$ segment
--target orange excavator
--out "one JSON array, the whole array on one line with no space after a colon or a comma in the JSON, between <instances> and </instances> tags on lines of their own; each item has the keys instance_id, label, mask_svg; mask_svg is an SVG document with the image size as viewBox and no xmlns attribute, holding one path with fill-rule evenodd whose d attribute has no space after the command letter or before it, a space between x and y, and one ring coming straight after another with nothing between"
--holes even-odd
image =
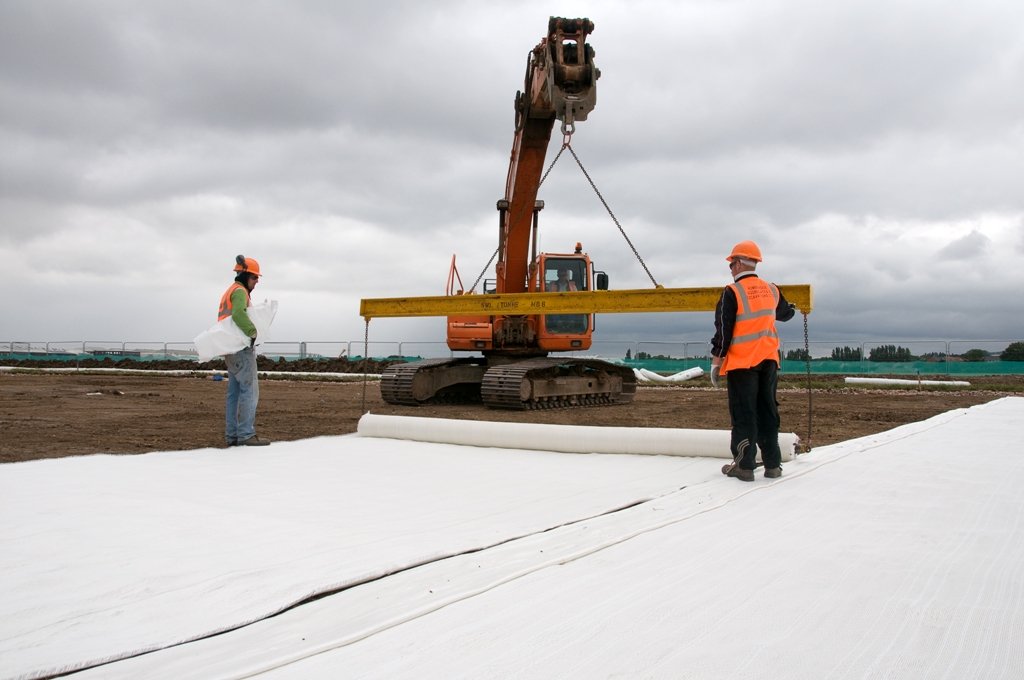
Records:
<instances>
[{"instance_id":1,"label":"orange excavator","mask_svg":"<svg viewBox=\"0 0 1024 680\"><path fill-rule=\"evenodd\" d=\"M518 308L502 309L500 303L486 315L448 315L447 340L450 350L476 352L483 356L423 360L390 366L381 377L382 399L391 404L480 401L493 408L524 409L627 403L633 399L637 381L632 369L597 359L549 356L553 352L589 350L594 326L594 314L532 314ZM515 98L515 131L504 197L497 202L499 220L497 258L494 281L483 281L483 295L549 292L553 295L572 295L576 292L608 289L608 275L598 271L579 243L568 253L537 253L538 218L545 204L537 199L545 158L556 119L561 121L561 131L568 140L577 122L585 120L596 104L596 85L600 72L594 63L594 50L585 40L595 27L589 19L550 18L547 36L529 53L524 88ZM463 291L453 256L446 295L475 295L477 290Z\"/></svg>"}]
</instances>

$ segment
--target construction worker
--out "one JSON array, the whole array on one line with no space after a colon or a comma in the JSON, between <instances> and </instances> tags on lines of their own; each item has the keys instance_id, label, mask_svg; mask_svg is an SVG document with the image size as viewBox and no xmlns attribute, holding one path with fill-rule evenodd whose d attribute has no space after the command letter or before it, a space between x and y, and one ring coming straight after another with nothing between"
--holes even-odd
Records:
<instances>
[{"instance_id":1,"label":"construction worker","mask_svg":"<svg viewBox=\"0 0 1024 680\"><path fill-rule=\"evenodd\" d=\"M569 278L570 273L567 268L558 268L556 280L548 284L548 292L564 292L577 291L578 289L575 282Z\"/></svg>"},{"instance_id":2,"label":"construction worker","mask_svg":"<svg viewBox=\"0 0 1024 680\"><path fill-rule=\"evenodd\" d=\"M734 461L727 474L743 481L754 481L756 455L759 449L765 468L765 478L781 477L781 453L778 441L780 421L776 396L779 361L779 343L775 321L789 321L796 311L775 285L759 278L755 272L756 264L762 261L760 249L752 240L737 243L727 259L735 282L726 286L716 307L715 320L715 334L712 340L712 384L717 387L719 376L726 376L731 424L731 450Z\"/></svg>"},{"instance_id":3,"label":"construction worker","mask_svg":"<svg viewBox=\"0 0 1024 680\"><path fill-rule=\"evenodd\" d=\"M587 317L583 315L547 315L545 319L545 327L548 332L564 334L577 334L585 332L587 327ZM570 278L570 272L569 268L562 266L556 269L556 279L547 284L546 291L551 292L574 292L579 290L575 281Z\"/></svg>"},{"instance_id":4,"label":"construction worker","mask_svg":"<svg viewBox=\"0 0 1024 680\"><path fill-rule=\"evenodd\" d=\"M256 355L254 349L257 331L247 312L250 302L250 294L259 281L260 275L259 263L254 259L238 255L234 269L236 273L234 281L222 295L218 313L218 322L230 316L241 331L251 339L249 346L225 357L229 380L226 397L225 438L228 446L263 446L270 443L257 437L255 430L255 418L259 395Z\"/></svg>"}]
</instances>

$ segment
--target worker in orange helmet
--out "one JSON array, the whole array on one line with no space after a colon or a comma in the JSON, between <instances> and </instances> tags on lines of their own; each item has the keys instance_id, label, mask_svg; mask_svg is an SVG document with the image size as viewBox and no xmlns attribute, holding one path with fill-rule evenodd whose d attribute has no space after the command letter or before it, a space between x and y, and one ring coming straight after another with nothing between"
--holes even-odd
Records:
<instances>
[{"instance_id":1,"label":"worker in orange helmet","mask_svg":"<svg viewBox=\"0 0 1024 680\"><path fill-rule=\"evenodd\" d=\"M259 395L257 365L254 347L257 335L256 327L249 317L247 310L250 304L250 294L259 281L261 275L259 264L255 259L237 255L234 270L236 274L234 281L222 295L218 312L218 321L230 317L242 332L250 338L249 346L225 357L229 379L226 397L225 438L228 446L262 446L270 443L260 438L255 433L255 418Z\"/></svg>"},{"instance_id":2,"label":"worker in orange helmet","mask_svg":"<svg viewBox=\"0 0 1024 680\"><path fill-rule=\"evenodd\" d=\"M744 481L753 482L757 453L760 449L767 479L781 477L781 453L778 440L780 421L776 396L780 346L776 329L776 321L788 321L795 315L795 308L785 298L776 285L760 279L755 272L756 264L762 261L761 250L752 240L737 243L727 258L734 282L724 288L715 313L715 334L712 340L712 384L717 387L719 376L726 376L731 424L731 450L734 462L727 470L728 475Z\"/></svg>"}]
</instances>

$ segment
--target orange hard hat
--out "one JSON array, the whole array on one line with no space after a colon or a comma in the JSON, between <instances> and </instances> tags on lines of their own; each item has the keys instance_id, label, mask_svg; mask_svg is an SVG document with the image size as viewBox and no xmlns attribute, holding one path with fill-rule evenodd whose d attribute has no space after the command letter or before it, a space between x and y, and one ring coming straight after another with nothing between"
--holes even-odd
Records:
<instances>
[{"instance_id":1,"label":"orange hard hat","mask_svg":"<svg viewBox=\"0 0 1024 680\"><path fill-rule=\"evenodd\" d=\"M758 262L762 261L761 251L755 242L747 240L737 243L733 248L731 253L725 260L730 261L736 258L740 257Z\"/></svg>"},{"instance_id":2,"label":"orange hard hat","mask_svg":"<svg viewBox=\"0 0 1024 680\"><path fill-rule=\"evenodd\" d=\"M259 264L255 259L245 257L239 254L236 258L236 263L234 267L234 272L246 272L257 276L261 276Z\"/></svg>"}]
</instances>

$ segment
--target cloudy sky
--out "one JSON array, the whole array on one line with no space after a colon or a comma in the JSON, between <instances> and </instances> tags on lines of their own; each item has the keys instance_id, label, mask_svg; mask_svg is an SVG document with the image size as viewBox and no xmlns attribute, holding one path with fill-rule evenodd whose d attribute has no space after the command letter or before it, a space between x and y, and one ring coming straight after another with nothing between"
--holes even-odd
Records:
<instances>
[{"instance_id":1,"label":"cloudy sky","mask_svg":"<svg viewBox=\"0 0 1024 680\"><path fill-rule=\"evenodd\" d=\"M810 283L816 288L811 340L1024 339L1024 268L1024 5L1016 0L811 0L537 1L173 0L0 0L0 342L78 340L187 341L210 325L237 253L259 259L265 275L253 297L280 301L273 340L342 341L363 338L360 298L442 294L453 253L467 282L475 279L496 247L496 201L503 193L513 132L513 98L522 85L527 52L545 35L549 15L588 16L597 24L590 41L601 72L596 110L578 127L571 144L658 282L671 287L719 286L729 279L724 257L736 240L755 239L766 257L758 272L777 283ZM542 189L541 249L562 253L580 241L617 288L647 288L651 282L571 157L564 154ZM708 313L601 316L598 331L604 339L708 339L712 320ZM371 323L371 340L443 339L443 319L380 320ZM803 329L794 321L782 337L799 338ZM556 130L548 158L553 159L561 140Z\"/></svg>"}]
</instances>

